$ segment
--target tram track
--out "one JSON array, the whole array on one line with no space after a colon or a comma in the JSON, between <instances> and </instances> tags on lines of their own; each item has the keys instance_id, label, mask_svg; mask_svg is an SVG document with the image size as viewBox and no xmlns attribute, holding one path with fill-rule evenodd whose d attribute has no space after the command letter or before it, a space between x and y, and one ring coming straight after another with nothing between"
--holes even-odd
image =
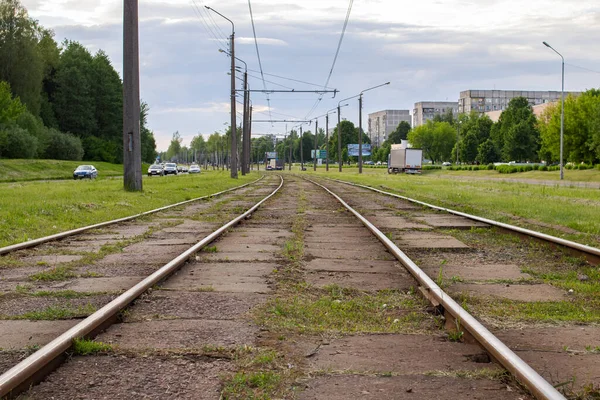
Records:
<instances>
[{"instance_id":1,"label":"tram track","mask_svg":"<svg viewBox=\"0 0 600 400\"><path fill-rule=\"evenodd\" d=\"M162 267L128 289L109 303L38 350L21 362L0 376L0 397L10 396L23 390L29 385L40 379L52 370L64 357L65 352L72 348L74 339L92 337L116 321L120 312L132 302L148 290L171 275L185 263L189 258L244 219L249 217L256 209L279 190L283 184L283 179L278 186L264 198L230 221L212 232L167 263ZM198 198L190 201L163 208L124 219L117 220L68 232L60 238L74 235L108 225L112 225L133 219L197 202ZM43 239L20 246L14 246L7 250L12 252L23 248L35 246L55 240L56 237ZM232 191L228 190L200 199L205 199ZM138 279L134 278L124 283L126 287ZM238 189L249 186L244 185L234 189ZM186 232L190 232L189 227ZM182 224L173 224L177 226Z\"/></svg>"},{"instance_id":2,"label":"tram track","mask_svg":"<svg viewBox=\"0 0 600 400\"><path fill-rule=\"evenodd\" d=\"M466 259L475 254L473 243L463 242L470 229L490 229L482 223L459 216L445 221L400 198L389 203L382 194L334 182L310 182L291 176L278 194L266 201L251 219L241 218L239 226L223 237L206 239L203 251L191 259L171 279L160 284L128 310L120 322L97 337L112 348L108 355L76 356L28 393L29 398L113 398L130 394L151 398L247 398L261 394L268 398L333 399L452 398L525 399L530 398L490 360L495 358L539 399L559 399L564 397L512 352L528 355L532 350L500 331L505 346L457 303L457 292L444 293L449 280L441 271L435 275L437 255L446 256L454 272L471 265L459 265L451 258ZM217 204L202 212L204 224L218 222L212 214L224 208ZM446 310L447 335L438 330L439 318L430 312ZM571 366L547 364L543 374L546 380L553 370ZM471 336L485 348L491 357L483 355L479 345L468 342ZM225 215L241 206L239 198L231 203ZM425 305L418 288L432 301L434 307ZM405 271L403 265L413 269L413 277ZM462 233L452 237L458 227ZM416 270L423 261L425 268Z\"/></svg>"}]
</instances>

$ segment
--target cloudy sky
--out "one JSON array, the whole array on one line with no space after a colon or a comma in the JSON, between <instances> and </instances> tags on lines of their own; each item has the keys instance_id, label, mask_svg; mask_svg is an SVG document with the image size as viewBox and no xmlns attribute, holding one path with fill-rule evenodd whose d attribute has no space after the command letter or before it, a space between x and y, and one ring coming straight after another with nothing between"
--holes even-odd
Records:
<instances>
[{"instance_id":1,"label":"cloudy sky","mask_svg":"<svg viewBox=\"0 0 600 400\"><path fill-rule=\"evenodd\" d=\"M362 90L390 80L391 85L365 93L363 123L366 130L366 114L384 109L412 109L415 102L432 100L457 101L460 91L470 89L537 90L560 90L560 57L541 44L544 39L566 57L565 89L575 91L600 86L600 2L596 0L355 0L353 5L347 30L329 86L340 91L334 100L331 94L324 95L311 113L318 99L318 94L271 94L253 93L254 119L302 119L321 115L336 106L339 100L357 94ZM217 50L226 48L231 25L220 17L207 11L205 5L213 7L236 23L236 56L246 61L251 72L251 89L263 89L258 62L247 0L140 0L140 23L141 96L150 106L149 126L154 130L159 150L167 148L173 132L179 131L187 145L194 135L223 131L229 123L229 58ZM349 4L348 0L307 0L292 3L287 0L251 0L263 72L324 86L331 67ZM116 69L122 71L122 0L21 0L31 16L55 31L57 42L66 38L80 42L94 52L101 48L108 53ZM265 74L267 89L315 90L319 88ZM254 123L253 133L284 134L285 124ZM354 99L342 111L342 116L358 123L358 103Z\"/></svg>"}]
</instances>

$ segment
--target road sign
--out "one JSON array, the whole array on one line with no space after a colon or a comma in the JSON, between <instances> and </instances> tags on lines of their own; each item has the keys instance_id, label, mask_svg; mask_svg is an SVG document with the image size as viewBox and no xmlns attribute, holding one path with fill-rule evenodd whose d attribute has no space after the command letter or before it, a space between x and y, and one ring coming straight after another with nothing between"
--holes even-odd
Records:
<instances>
[{"instance_id":1,"label":"road sign","mask_svg":"<svg viewBox=\"0 0 600 400\"><path fill-rule=\"evenodd\" d=\"M325 150L317 150L317 159L326 159L327 157L327 151ZM311 150L311 158L314 159L315 157L315 149Z\"/></svg>"},{"instance_id":2,"label":"road sign","mask_svg":"<svg viewBox=\"0 0 600 400\"><path fill-rule=\"evenodd\" d=\"M275 152L266 152L266 158L269 159L277 159L277 153Z\"/></svg>"},{"instance_id":3,"label":"road sign","mask_svg":"<svg viewBox=\"0 0 600 400\"><path fill-rule=\"evenodd\" d=\"M357 144L348 144L348 156L358 157L359 153L359 145ZM371 154L371 145L369 144L362 144L362 156L370 156Z\"/></svg>"}]
</instances>

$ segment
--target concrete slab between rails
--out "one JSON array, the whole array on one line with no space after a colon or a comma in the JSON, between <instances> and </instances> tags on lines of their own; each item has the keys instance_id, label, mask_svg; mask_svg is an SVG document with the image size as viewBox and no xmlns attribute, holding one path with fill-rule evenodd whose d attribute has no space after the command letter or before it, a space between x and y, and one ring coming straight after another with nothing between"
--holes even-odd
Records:
<instances>
[{"instance_id":1,"label":"concrete slab between rails","mask_svg":"<svg viewBox=\"0 0 600 400\"><path fill-rule=\"evenodd\" d=\"M567 299L568 297L565 291L546 284L529 284L519 285L497 284L480 284L458 283L449 286L446 291L451 295L466 294L477 296L487 296L525 302L563 301Z\"/></svg>"},{"instance_id":2,"label":"concrete slab between rails","mask_svg":"<svg viewBox=\"0 0 600 400\"><path fill-rule=\"evenodd\" d=\"M357 251L363 251L366 253L385 251L383 245L379 242L375 240L373 241L369 241L361 240L354 243L346 241L330 242L325 242L317 240L304 240L304 246L305 250L307 249L323 251L324 250L345 250L349 249Z\"/></svg>"},{"instance_id":3,"label":"concrete slab between rails","mask_svg":"<svg viewBox=\"0 0 600 400\"><path fill-rule=\"evenodd\" d=\"M80 255L68 255L53 254L49 255L37 256L29 257L25 257L20 259L21 262L32 265L35 265L39 263L44 263L50 266L53 266L64 263L67 263L80 260L84 256Z\"/></svg>"},{"instance_id":4,"label":"concrete slab between rails","mask_svg":"<svg viewBox=\"0 0 600 400\"><path fill-rule=\"evenodd\" d=\"M219 262L277 262L281 259L281 255L274 254L271 252L267 252L263 253L251 251L240 251L238 252L197 253L196 260L206 263Z\"/></svg>"},{"instance_id":5,"label":"concrete slab between rails","mask_svg":"<svg viewBox=\"0 0 600 400\"><path fill-rule=\"evenodd\" d=\"M135 307L131 308L126 318L126 322L148 320L160 318L170 318L228 320L239 318L246 314L249 310L267 301L267 295L252 293L193 292L161 290L156 290L150 295L136 301Z\"/></svg>"},{"instance_id":6,"label":"concrete slab between rails","mask_svg":"<svg viewBox=\"0 0 600 400\"><path fill-rule=\"evenodd\" d=\"M264 277L273 271L277 266L276 264L244 263L229 263L215 264L217 267L202 266L198 263L193 263L185 266L165 282L162 287L168 289L192 291L211 290L222 292L269 293L271 290L268 285L268 280Z\"/></svg>"},{"instance_id":7,"label":"concrete slab between rails","mask_svg":"<svg viewBox=\"0 0 600 400\"><path fill-rule=\"evenodd\" d=\"M353 272L394 274L404 270L398 262L394 262L377 260L335 260L318 258L310 261L305 264L305 269L312 271L323 272Z\"/></svg>"},{"instance_id":8,"label":"concrete slab between rails","mask_svg":"<svg viewBox=\"0 0 600 400\"><path fill-rule=\"evenodd\" d=\"M379 273L336 272L312 272L306 275L306 281L311 284L317 287L323 287L331 285L337 285L341 287L358 289L368 291L375 291L389 289L406 291L415 286L416 282L409 274L400 272L383 274Z\"/></svg>"},{"instance_id":9,"label":"concrete slab between rails","mask_svg":"<svg viewBox=\"0 0 600 400\"><path fill-rule=\"evenodd\" d=\"M444 279L450 279L453 277L459 277L466 280L480 281L504 279L505 280L514 280L531 278L530 274L522 273L519 266L512 264L490 264L468 265L450 265L449 264L434 266L421 266L422 270L428 274L431 278L437 278L441 269Z\"/></svg>"},{"instance_id":10,"label":"concrete slab between rails","mask_svg":"<svg viewBox=\"0 0 600 400\"><path fill-rule=\"evenodd\" d=\"M120 264L124 265L147 264L161 264L163 265L169 262L174 258L191 247L190 245L172 245L166 248L162 246L151 246L139 244L127 248L121 253L110 254L96 263L101 265Z\"/></svg>"},{"instance_id":11,"label":"concrete slab between rails","mask_svg":"<svg viewBox=\"0 0 600 400\"><path fill-rule=\"evenodd\" d=\"M420 223L414 222L407 218L399 216L374 216L367 219L374 225L381 229L398 229L402 230L413 229L432 229L432 227L428 225Z\"/></svg>"},{"instance_id":12,"label":"concrete slab between rails","mask_svg":"<svg viewBox=\"0 0 600 400\"><path fill-rule=\"evenodd\" d=\"M246 322L234 320L212 320L200 319L196 320L182 319L172 319L147 322L122 323L111 326L107 331L99 335L97 340L116 345L122 349L135 350L152 349L200 349L208 345L230 347L244 345L253 345L255 341L255 335L259 332L258 328Z\"/></svg>"},{"instance_id":13,"label":"concrete slab between rails","mask_svg":"<svg viewBox=\"0 0 600 400\"><path fill-rule=\"evenodd\" d=\"M550 382L554 384L565 382L575 378L573 385L575 390L581 390L583 386L593 383L596 387L600 385L600 353L593 350L600 348L600 326L548 326L517 329L497 330L493 333Z\"/></svg>"},{"instance_id":14,"label":"concrete slab between rails","mask_svg":"<svg viewBox=\"0 0 600 400\"><path fill-rule=\"evenodd\" d=\"M187 236L175 238L169 237L162 238L160 237L149 238L151 239L144 241L144 246L181 246L185 245L189 247L199 242L205 235L194 235L192 236Z\"/></svg>"},{"instance_id":15,"label":"concrete slab between rails","mask_svg":"<svg viewBox=\"0 0 600 400\"><path fill-rule=\"evenodd\" d=\"M145 276L120 276L116 277L81 278L56 284L50 286L50 290L72 290L78 292L114 292L127 290L147 277Z\"/></svg>"},{"instance_id":16,"label":"concrete slab between rails","mask_svg":"<svg viewBox=\"0 0 600 400\"><path fill-rule=\"evenodd\" d=\"M331 340L328 345L321 346L316 354L309 359L310 369L340 371L347 370L359 372L381 373L416 374L432 371L445 371L462 370L475 371L483 368L494 369L501 369L491 362L476 362L480 361L490 361L485 357L480 356L484 353L477 344L471 344L450 342L438 336L427 335L387 334L385 335L363 335ZM310 348L305 343L302 348Z\"/></svg>"},{"instance_id":17,"label":"concrete slab between rails","mask_svg":"<svg viewBox=\"0 0 600 400\"><path fill-rule=\"evenodd\" d=\"M0 320L0 349L20 349L28 346L45 345L81 321L79 320L41 321L15 320Z\"/></svg>"},{"instance_id":18,"label":"concrete slab between rails","mask_svg":"<svg viewBox=\"0 0 600 400\"><path fill-rule=\"evenodd\" d=\"M506 385L499 381L483 379L471 379L417 375L406 375L389 377L346 374L342 375L326 375L310 380L306 384L307 388L297 396L301 400L341 400L352 399L375 400L429 400L433 399L440 400L471 399L476 400L524 400L530 398L513 390L509 391Z\"/></svg>"},{"instance_id":19,"label":"concrete slab between rails","mask_svg":"<svg viewBox=\"0 0 600 400\"><path fill-rule=\"evenodd\" d=\"M107 231L121 238L130 238L141 235L147 232L148 228L151 226L156 225L156 221L148 223L133 223L109 226L102 228L98 232L101 234L108 234Z\"/></svg>"},{"instance_id":20,"label":"concrete slab between rails","mask_svg":"<svg viewBox=\"0 0 600 400\"><path fill-rule=\"evenodd\" d=\"M467 249L470 247L452 236L431 232L409 232L411 231L404 232L400 231L394 235L395 241L399 248L415 248L438 249Z\"/></svg>"},{"instance_id":21,"label":"concrete slab between rails","mask_svg":"<svg viewBox=\"0 0 600 400\"><path fill-rule=\"evenodd\" d=\"M396 258L386 251L381 245L378 250L368 251L361 249L360 246L354 246L349 242L346 249L326 249L306 248L304 258L310 260L311 258L340 259L369 260L383 260L392 261Z\"/></svg>"},{"instance_id":22,"label":"concrete slab between rails","mask_svg":"<svg viewBox=\"0 0 600 400\"><path fill-rule=\"evenodd\" d=\"M282 246L273 244L253 243L248 243L243 239L247 238L241 238L237 236L226 237L220 240L211 243L208 247L216 246L217 252L221 253L240 252L246 252L251 251L259 253L276 253L281 252ZM211 254L202 252L198 255L207 254Z\"/></svg>"},{"instance_id":23,"label":"concrete slab between rails","mask_svg":"<svg viewBox=\"0 0 600 400\"><path fill-rule=\"evenodd\" d=\"M292 237L293 233L285 229L275 228L260 228L252 227L245 225L241 225L231 230L231 232L241 233L242 238L245 233L248 237L275 238L285 238Z\"/></svg>"},{"instance_id":24,"label":"concrete slab between rails","mask_svg":"<svg viewBox=\"0 0 600 400\"><path fill-rule=\"evenodd\" d=\"M32 267L31 266L25 267L0 268L0 286L2 286L2 282L18 280L22 280L27 281L29 276L43 271L48 269L49 267L47 264L46 266Z\"/></svg>"},{"instance_id":25,"label":"concrete slab between rails","mask_svg":"<svg viewBox=\"0 0 600 400\"><path fill-rule=\"evenodd\" d=\"M438 228L460 229L481 228L490 228L490 225L463 217L454 215L442 214L425 214L421 215L417 215L412 218L422 221L431 226Z\"/></svg>"},{"instance_id":26,"label":"concrete slab between rails","mask_svg":"<svg viewBox=\"0 0 600 400\"><path fill-rule=\"evenodd\" d=\"M221 377L230 374L234 367L233 362L219 359L207 361L199 357L186 357L103 355L101 356L81 356L71 359L39 384L27 391L27 398L32 400L45 399L73 399L77 398L98 399L122 399L126 398L163 399L167 398L207 400L219 400L221 388Z\"/></svg>"},{"instance_id":27,"label":"concrete slab between rails","mask_svg":"<svg viewBox=\"0 0 600 400\"><path fill-rule=\"evenodd\" d=\"M204 222L185 220L183 223L176 226L168 227L161 229L160 232L171 233L175 234L180 233L197 234L201 232L211 232L216 225L217 224Z\"/></svg>"},{"instance_id":28,"label":"concrete slab between rails","mask_svg":"<svg viewBox=\"0 0 600 400\"><path fill-rule=\"evenodd\" d=\"M335 245L350 243L352 242L363 243L367 245L376 245L381 246L381 242L376 239L373 235L366 231L361 235L355 237L355 239L350 239L342 234L335 235L323 234L316 232L311 232L306 234L305 237L304 242L309 244L314 243L322 244L326 246L328 244L337 244Z\"/></svg>"}]
</instances>

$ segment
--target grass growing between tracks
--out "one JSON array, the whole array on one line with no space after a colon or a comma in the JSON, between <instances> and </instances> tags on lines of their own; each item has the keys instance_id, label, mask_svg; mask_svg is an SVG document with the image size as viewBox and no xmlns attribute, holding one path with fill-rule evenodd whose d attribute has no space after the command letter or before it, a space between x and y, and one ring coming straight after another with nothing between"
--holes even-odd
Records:
<instances>
[{"instance_id":1,"label":"grass growing between tracks","mask_svg":"<svg viewBox=\"0 0 600 400\"><path fill-rule=\"evenodd\" d=\"M434 317L425 311L426 303L418 299L413 295L391 290L387 290L371 293L350 289L344 289L334 285L319 289L303 284L296 286L296 293L283 297L276 298L267 303L257 318L260 324L274 330L287 330L298 333L322 334L397 333L423 333L428 332L437 325Z\"/></svg>"},{"instance_id":2,"label":"grass growing between tracks","mask_svg":"<svg viewBox=\"0 0 600 400\"><path fill-rule=\"evenodd\" d=\"M577 323L581 324L600 323L600 268L589 265L582 259L574 257L567 252L536 240L527 240L490 228L492 229L446 230L444 231L461 240L472 248L489 255L501 254L502 262L521 266L521 272L530 275L525 278L484 281L479 283L487 284L530 285L533 292L537 284L546 284L564 290L566 299L561 301L542 301L530 302L505 299L491 299L486 297L464 294L460 295L458 301L475 314L490 319L499 325L524 322L533 323ZM447 284L463 282L460 276L443 283Z\"/></svg>"},{"instance_id":3,"label":"grass growing between tracks","mask_svg":"<svg viewBox=\"0 0 600 400\"><path fill-rule=\"evenodd\" d=\"M0 316L0 319L19 320L62 320L87 317L96 311L96 307L88 303L87 305L74 308L74 307L60 307L49 306L43 309L29 312L14 316L6 316L4 317Z\"/></svg>"},{"instance_id":4,"label":"grass growing between tracks","mask_svg":"<svg viewBox=\"0 0 600 400\"><path fill-rule=\"evenodd\" d=\"M260 176L255 172L240 177L236 180L230 179L227 171L206 171L201 174L144 178L144 192L124 192L122 181L118 179L110 180L34 182L0 183L0 247L92 224L128 216L178 202L204 196L254 181Z\"/></svg>"},{"instance_id":5,"label":"grass growing between tracks","mask_svg":"<svg viewBox=\"0 0 600 400\"><path fill-rule=\"evenodd\" d=\"M588 188L552 186L489 180L484 181L480 180L474 181L450 179L440 175L425 172L422 176L400 175L389 175L385 170L375 169L365 169L363 174L359 175L354 168L346 172L340 172L318 170L316 175L359 183L436 205L532 229L598 247L600 243L600 196L597 189ZM306 172L312 176L316 173Z\"/></svg>"},{"instance_id":6,"label":"grass growing between tracks","mask_svg":"<svg viewBox=\"0 0 600 400\"><path fill-rule=\"evenodd\" d=\"M100 353L109 353L113 351L113 347L109 344L88 339L77 338L73 340L73 345L72 349L74 354L83 356L88 355L94 355Z\"/></svg>"}]
</instances>

